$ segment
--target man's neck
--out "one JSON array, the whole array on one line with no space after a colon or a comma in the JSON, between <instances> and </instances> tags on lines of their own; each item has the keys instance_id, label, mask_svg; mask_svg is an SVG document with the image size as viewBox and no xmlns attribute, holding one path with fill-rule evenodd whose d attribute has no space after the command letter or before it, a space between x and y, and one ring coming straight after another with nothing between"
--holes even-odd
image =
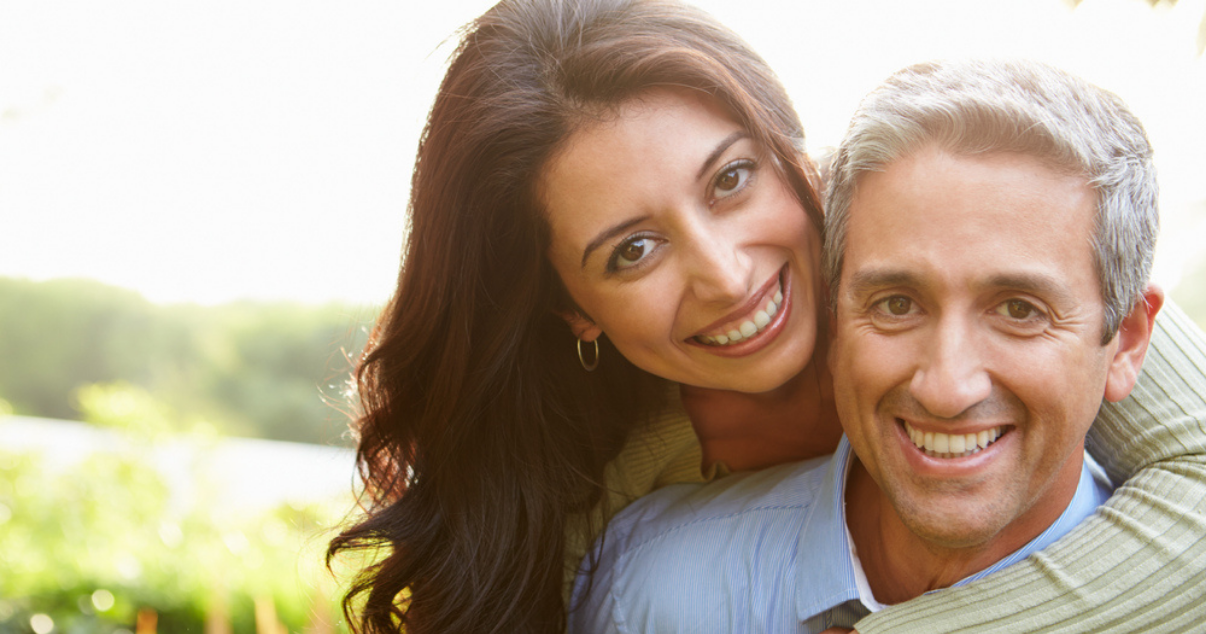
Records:
<instances>
[{"instance_id":1,"label":"man's neck","mask_svg":"<svg viewBox=\"0 0 1206 634\"><path fill-rule=\"evenodd\" d=\"M892 605L906 601L930 591L948 587L988 567L1029 543L1060 517L1075 493L1079 475L1072 481L1070 490L1065 482L1059 483L1055 495L1056 503L1037 508L985 543L960 547L949 547L922 539L903 523L886 496L853 454L846 489L847 526L874 597L881 604Z\"/></svg>"}]
</instances>

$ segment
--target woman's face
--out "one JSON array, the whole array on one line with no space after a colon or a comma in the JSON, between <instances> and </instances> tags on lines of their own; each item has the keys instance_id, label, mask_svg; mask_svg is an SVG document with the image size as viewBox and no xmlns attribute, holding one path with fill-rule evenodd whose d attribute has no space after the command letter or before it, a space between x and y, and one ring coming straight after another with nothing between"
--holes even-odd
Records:
<instances>
[{"instance_id":1,"label":"woman's face","mask_svg":"<svg viewBox=\"0 0 1206 634\"><path fill-rule=\"evenodd\" d=\"M689 385L754 393L775 390L803 370L812 356L817 332L819 237L795 196L774 167L774 160L721 107L689 90L653 90L623 104L615 116L595 121L576 131L542 174L540 190L552 232L548 256L582 314L566 316L578 337L589 341L603 332L633 364L656 375Z\"/></svg>"}]
</instances>

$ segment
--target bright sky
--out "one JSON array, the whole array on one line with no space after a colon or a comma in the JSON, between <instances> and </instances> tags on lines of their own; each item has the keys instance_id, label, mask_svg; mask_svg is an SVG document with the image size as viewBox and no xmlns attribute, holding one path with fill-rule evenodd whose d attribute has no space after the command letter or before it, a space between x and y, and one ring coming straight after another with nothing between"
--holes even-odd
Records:
<instances>
[{"instance_id":1,"label":"bright sky","mask_svg":"<svg viewBox=\"0 0 1206 634\"><path fill-rule=\"evenodd\" d=\"M419 133L443 70L456 28L489 7L490 0L337 2L213 0L201 4L160 0L9 0L0 5L0 275L33 278L87 276L140 291L154 301L215 303L240 298L380 303L389 297L397 271L410 170ZM1120 94L1143 119L1156 150L1161 171L1163 227L1155 277L1169 289L1206 252L1206 59L1197 55L1196 42L1206 0L1186 0L1152 9L1142 0L1086 0L1074 11L1064 0L741 0L697 2L747 39L780 74L797 104L813 150L836 144L859 98L897 67L925 59L978 54L1022 55L1053 62Z\"/></svg>"}]
</instances>

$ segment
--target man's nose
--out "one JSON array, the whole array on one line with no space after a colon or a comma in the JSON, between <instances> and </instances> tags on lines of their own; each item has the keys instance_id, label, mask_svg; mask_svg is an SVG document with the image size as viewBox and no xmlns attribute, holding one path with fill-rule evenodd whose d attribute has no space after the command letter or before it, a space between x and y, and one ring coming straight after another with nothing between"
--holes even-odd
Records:
<instances>
[{"instance_id":1,"label":"man's nose","mask_svg":"<svg viewBox=\"0 0 1206 634\"><path fill-rule=\"evenodd\" d=\"M932 337L922 354L910 384L910 393L932 415L944 418L955 418L989 397L992 391L992 380L985 366L983 345L963 319L952 317L945 317L939 320Z\"/></svg>"}]
</instances>

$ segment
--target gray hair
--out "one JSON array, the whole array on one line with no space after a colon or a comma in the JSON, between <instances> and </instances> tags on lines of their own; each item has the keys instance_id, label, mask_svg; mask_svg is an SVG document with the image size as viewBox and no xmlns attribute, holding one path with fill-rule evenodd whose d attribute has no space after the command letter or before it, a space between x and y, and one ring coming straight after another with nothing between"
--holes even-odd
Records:
<instances>
[{"instance_id":1,"label":"gray hair","mask_svg":"<svg viewBox=\"0 0 1206 634\"><path fill-rule=\"evenodd\" d=\"M1092 248L1105 306L1104 343L1109 341L1141 296L1151 271L1158 225L1158 190L1151 148L1141 124L1117 96L1061 70L1036 62L1013 60L922 63L897 71L862 101L835 156L826 197L824 271L835 299L842 268L849 210L861 173L882 170L890 163L929 143L959 154L1014 152L1034 156L1061 170L1084 175L1097 193L1098 209Z\"/></svg>"}]
</instances>

